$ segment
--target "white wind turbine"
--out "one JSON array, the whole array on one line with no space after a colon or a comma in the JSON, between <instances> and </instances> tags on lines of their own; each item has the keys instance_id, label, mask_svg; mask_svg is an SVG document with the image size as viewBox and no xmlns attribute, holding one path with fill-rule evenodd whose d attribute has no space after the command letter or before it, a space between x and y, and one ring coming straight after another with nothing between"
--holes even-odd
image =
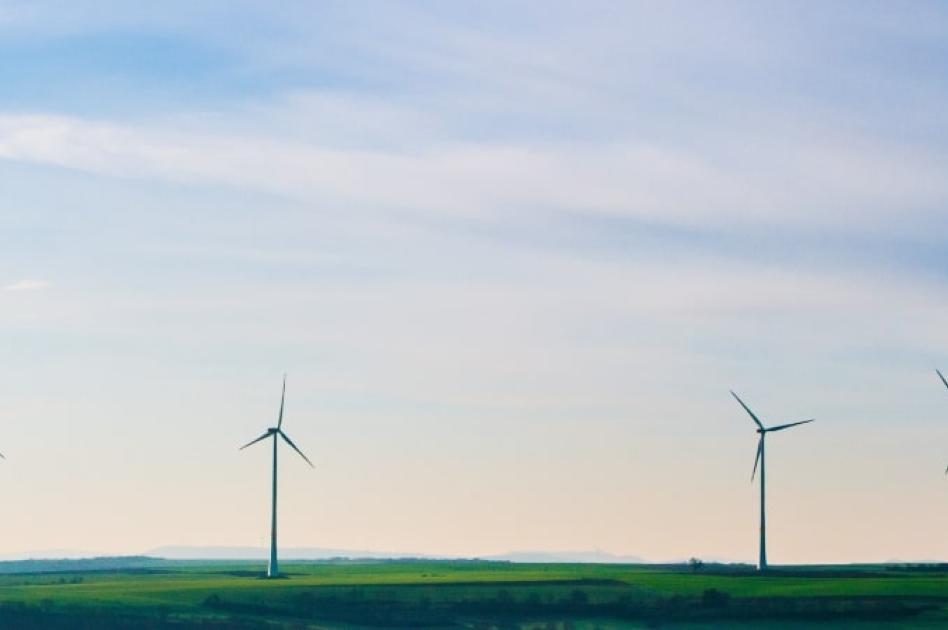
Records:
<instances>
[{"instance_id":1,"label":"white wind turbine","mask_svg":"<svg viewBox=\"0 0 948 630\"><path fill-rule=\"evenodd\" d=\"M765 437L767 433L778 431L814 421L812 419L766 428L752 411L732 390L732 395L751 417L758 427L757 432L760 436L752 476L752 482L759 464L761 473L760 480L760 524L759 561L758 568L761 573L767 570L765 522Z\"/></svg>"},{"instance_id":2,"label":"white wind turbine","mask_svg":"<svg viewBox=\"0 0 948 630\"><path fill-rule=\"evenodd\" d=\"M272 487L271 534L270 556L267 573L267 578L274 578L279 576L277 553L277 469L278 437L280 437L312 467L314 467L312 463L282 430L283 415L285 398L286 376L284 375L278 423L276 427L269 428L264 434L241 447L242 450L266 438L273 438Z\"/></svg>"},{"instance_id":3,"label":"white wind turbine","mask_svg":"<svg viewBox=\"0 0 948 630\"><path fill-rule=\"evenodd\" d=\"M935 369L942 382L945 384L946 388L948 388L948 380L946 380L944 376L940 371L940 370ZM945 474L948 475L948 467L946 467Z\"/></svg>"}]
</instances>

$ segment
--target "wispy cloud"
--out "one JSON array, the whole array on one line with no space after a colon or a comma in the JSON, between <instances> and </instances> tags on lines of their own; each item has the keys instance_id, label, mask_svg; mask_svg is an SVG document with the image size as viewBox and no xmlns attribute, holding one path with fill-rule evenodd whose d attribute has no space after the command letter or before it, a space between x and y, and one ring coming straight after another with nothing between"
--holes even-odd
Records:
<instances>
[{"instance_id":1,"label":"wispy cloud","mask_svg":"<svg viewBox=\"0 0 948 630\"><path fill-rule=\"evenodd\" d=\"M50 283L44 280L24 279L1 287L3 291L17 292L22 291L36 291L46 289L50 287Z\"/></svg>"},{"instance_id":2,"label":"wispy cloud","mask_svg":"<svg viewBox=\"0 0 948 630\"><path fill-rule=\"evenodd\" d=\"M291 140L280 135L178 130L161 125L123 125L68 116L0 114L0 157L85 171L108 176L205 183L255 189L310 201L433 214L498 218L544 210L627 216L659 223L716 226L747 222L754 224L867 229L929 217L948 202L948 187L941 175L948 167L948 156L940 152L856 134L826 133L810 139L792 139L793 130L748 147L741 141L723 142L714 149L697 150L669 142L646 142L629 138L597 143L560 141L479 143L440 137L420 137L414 152L391 148L343 148L328 146L317 138ZM362 121L357 114L337 120L339 128L359 128ZM250 121L233 118L229 128L244 128Z\"/></svg>"}]
</instances>

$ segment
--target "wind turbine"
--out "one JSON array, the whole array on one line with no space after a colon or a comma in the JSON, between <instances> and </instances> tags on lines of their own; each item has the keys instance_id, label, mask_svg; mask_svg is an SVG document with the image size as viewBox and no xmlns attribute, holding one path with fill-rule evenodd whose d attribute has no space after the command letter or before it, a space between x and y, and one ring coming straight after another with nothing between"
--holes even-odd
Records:
<instances>
[{"instance_id":1,"label":"wind turbine","mask_svg":"<svg viewBox=\"0 0 948 630\"><path fill-rule=\"evenodd\" d=\"M811 419L766 428L746 404L731 390L732 395L750 416L758 427L757 432L760 436L752 476L752 482L759 464L761 472L760 485L760 529L759 558L758 568L761 573L767 570L766 547L765 518L765 437L767 433L778 431L815 421Z\"/></svg>"},{"instance_id":2,"label":"wind turbine","mask_svg":"<svg viewBox=\"0 0 948 630\"><path fill-rule=\"evenodd\" d=\"M945 384L946 388L948 388L948 380L946 380L944 375L939 371L941 370L936 369L936 372L940 378L943 383ZM948 475L948 467L946 467L945 474Z\"/></svg>"},{"instance_id":3,"label":"wind turbine","mask_svg":"<svg viewBox=\"0 0 948 630\"><path fill-rule=\"evenodd\" d=\"M278 437L280 437L312 467L314 467L312 463L282 430L283 414L285 397L286 377L284 374L278 423L276 427L269 428L264 434L241 447L240 451L267 438L273 438L272 491L271 533L270 556L267 573L267 578L275 578L279 576L277 553L277 455Z\"/></svg>"}]
</instances>

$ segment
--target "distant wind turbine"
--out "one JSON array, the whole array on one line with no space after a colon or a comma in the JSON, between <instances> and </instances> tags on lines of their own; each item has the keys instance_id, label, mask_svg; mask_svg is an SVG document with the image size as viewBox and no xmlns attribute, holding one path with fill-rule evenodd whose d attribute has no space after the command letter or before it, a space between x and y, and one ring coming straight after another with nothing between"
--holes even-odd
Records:
<instances>
[{"instance_id":1,"label":"distant wind turbine","mask_svg":"<svg viewBox=\"0 0 948 630\"><path fill-rule=\"evenodd\" d=\"M269 428L264 434L241 447L239 451L269 437L273 438L272 491L271 532L270 556L267 573L267 578L275 578L279 576L277 553L277 455L278 435L312 467L314 467L312 463L282 430L285 395L286 379L284 374L278 423L276 427Z\"/></svg>"},{"instance_id":2,"label":"distant wind turbine","mask_svg":"<svg viewBox=\"0 0 948 630\"><path fill-rule=\"evenodd\" d=\"M946 380L945 376L939 371L941 370L936 369L936 372L940 378L943 383L945 384L946 388L948 388L948 380ZM948 475L948 467L946 467L945 474Z\"/></svg>"},{"instance_id":3,"label":"distant wind turbine","mask_svg":"<svg viewBox=\"0 0 948 630\"><path fill-rule=\"evenodd\" d=\"M759 561L758 568L761 573L767 569L766 546L765 513L765 437L767 433L778 431L815 421L811 419L766 428L746 404L731 390L732 395L750 416L758 427L757 432L760 436L752 476L752 482L759 464L761 472L760 485L760 526Z\"/></svg>"}]
</instances>

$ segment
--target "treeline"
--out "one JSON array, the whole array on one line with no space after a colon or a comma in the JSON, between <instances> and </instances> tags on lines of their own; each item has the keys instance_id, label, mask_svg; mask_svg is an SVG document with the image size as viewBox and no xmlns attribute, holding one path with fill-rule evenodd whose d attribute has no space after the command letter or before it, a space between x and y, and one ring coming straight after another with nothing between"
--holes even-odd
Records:
<instances>
[{"instance_id":1,"label":"treeline","mask_svg":"<svg viewBox=\"0 0 948 630\"><path fill-rule=\"evenodd\" d=\"M850 620L899 621L937 608L946 600L859 597L753 598L735 598L717 589L708 589L697 597L674 596L645 598L623 595L612 601L594 603L585 590L577 589L555 599L543 598L536 592L517 597L506 589L499 590L494 597L451 600L434 600L424 594L415 599L385 597L384 592L354 588L346 593L320 594L318 590L304 591L280 603L248 603L212 595L204 601L205 608L239 617L256 616L274 619L301 619L331 623L384 627L435 627L479 620L518 622L540 619L572 620L599 618L657 623L667 622L760 621L836 622Z\"/></svg>"},{"instance_id":2,"label":"treeline","mask_svg":"<svg viewBox=\"0 0 948 630\"><path fill-rule=\"evenodd\" d=\"M21 602L0 603L0 628L70 630L114 629L177 630L228 628L243 630L303 627L305 622L344 626L393 627L446 627L460 624L510 627L531 626L539 620L576 621L595 618L642 622L653 625L687 622L831 622L852 621L898 622L927 611L937 610L948 598L834 597L799 597L741 598L713 588L696 597L677 596L663 597L624 594L610 601L595 600L582 588L562 591L555 597L538 591L518 592L502 589L480 598L469 594L455 599L435 599L420 591L415 598L390 587L382 589L355 587L347 591L322 592L317 588L304 590L278 602L250 602L214 595L207 597L201 609L185 615L163 608L97 608L89 606L63 605L48 600L28 605Z\"/></svg>"},{"instance_id":3,"label":"treeline","mask_svg":"<svg viewBox=\"0 0 948 630\"><path fill-rule=\"evenodd\" d=\"M31 606L21 602L2 602L0 606L0 627L22 630L191 630L233 629L238 630L272 630L273 626L262 621L224 618L182 619L158 610L132 614L108 609L54 606L50 601Z\"/></svg>"},{"instance_id":4,"label":"treeline","mask_svg":"<svg viewBox=\"0 0 948 630\"><path fill-rule=\"evenodd\" d=\"M77 572L100 572L104 571L145 572L156 569L168 563L163 560L146 556L116 556L114 557L102 557L75 559L39 559L0 561L0 574L72 573Z\"/></svg>"}]
</instances>

